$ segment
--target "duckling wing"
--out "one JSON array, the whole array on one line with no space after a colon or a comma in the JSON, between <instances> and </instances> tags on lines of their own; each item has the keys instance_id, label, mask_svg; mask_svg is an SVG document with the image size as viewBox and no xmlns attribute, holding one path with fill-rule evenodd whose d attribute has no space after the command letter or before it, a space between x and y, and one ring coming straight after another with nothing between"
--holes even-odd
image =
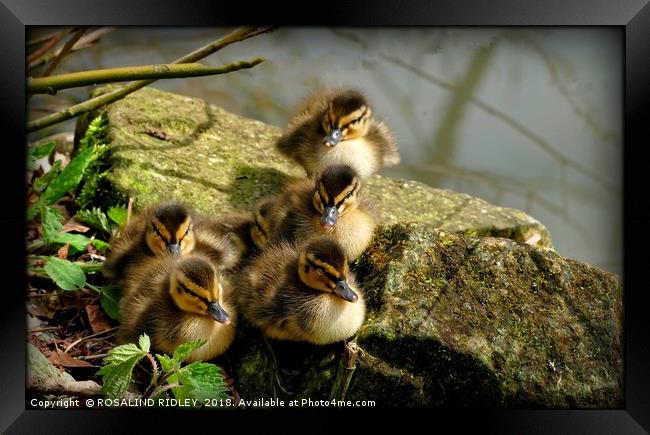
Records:
<instances>
[{"instance_id":1,"label":"duckling wing","mask_svg":"<svg viewBox=\"0 0 650 435\"><path fill-rule=\"evenodd\" d=\"M382 121L373 125L370 129L367 136L368 140L375 144L382 161L382 166L392 166L398 164L401 160L397 144L392 134L388 128Z\"/></svg>"}]
</instances>

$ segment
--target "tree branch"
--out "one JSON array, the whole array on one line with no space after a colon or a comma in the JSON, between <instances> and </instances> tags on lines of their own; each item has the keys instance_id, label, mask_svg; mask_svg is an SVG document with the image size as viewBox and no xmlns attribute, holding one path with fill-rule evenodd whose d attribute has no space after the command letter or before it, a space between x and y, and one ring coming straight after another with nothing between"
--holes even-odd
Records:
<instances>
[{"instance_id":1,"label":"tree branch","mask_svg":"<svg viewBox=\"0 0 650 435\"><path fill-rule=\"evenodd\" d=\"M96 109L102 106L116 101L135 91L155 82L156 79L148 79L135 82L118 89L90 99L59 112L38 119L27 124L27 131L32 132L67 120L79 115ZM235 42L241 41L257 35L271 31L275 29L274 27L242 27L219 39L172 62L175 64L195 62Z\"/></svg>"},{"instance_id":2,"label":"tree branch","mask_svg":"<svg viewBox=\"0 0 650 435\"><path fill-rule=\"evenodd\" d=\"M67 56L72 48L83 35L86 30L85 26L77 29L73 35L64 45L60 51L56 56L52 62L41 76L46 77L50 75L56 68L65 56Z\"/></svg>"},{"instance_id":3,"label":"tree branch","mask_svg":"<svg viewBox=\"0 0 650 435\"><path fill-rule=\"evenodd\" d=\"M93 45L100 40L104 36L113 32L118 28L114 27L102 27L84 36L75 43L70 50L70 52L75 52ZM51 53L46 53L39 57L29 62L27 69L30 71L47 63L50 62L60 54L63 48L61 48Z\"/></svg>"},{"instance_id":4,"label":"tree branch","mask_svg":"<svg viewBox=\"0 0 650 435\"><path fill-rule=\"evenodd\" d=\"M58 90L91 85L134 80L194 77L223 74L242 69L251 68L266 60L262 58L255 58L247 61L242 61L219 67L208 66L197 63L175 64L162 64L113 68L78 72L48 77L37 78L28 80L27 89L28 93L47 93L54 94Z\"/></svg>"}]
</instances>

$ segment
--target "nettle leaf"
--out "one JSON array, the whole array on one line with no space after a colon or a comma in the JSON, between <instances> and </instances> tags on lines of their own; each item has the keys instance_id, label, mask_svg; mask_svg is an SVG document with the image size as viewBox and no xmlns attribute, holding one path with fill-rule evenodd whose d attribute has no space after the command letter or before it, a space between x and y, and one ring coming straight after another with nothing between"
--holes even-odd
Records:
<instances>
[{"instance_id":1,"label":"nettle leaf","mask_svg":"<svg viewBox=\"0 0 650 435\"><path fill-rule=\"evenodd\" d=\"M79 234L62 233L58 233L48 239L47 244L59 244L63 245L67 243L70 244L71 253L83 252L92 241L91 239L83 235Z\"/></svg>"},{"instance_id":2,"label":"nettle leaf","mask_svg":"<svg viewBox=\"0 0 650 435\"><path fill-rule=\"evenodd\" d=\"M139 338L139 345L141 350L145 352L149 352L150 348L150 344L151 344L149 336L146 334L142 334Z\"/></svg>"},{"instance_id":3,"label":"nettle leaf","mask_svg":"<svg viewBox=\"0 0 650 435\"><path fill-rule=\"evenodd\" d=\"M57 257L50 257L44 267L45 271L48 275L61 289L70 291L82 288L86 283L86 277L80 266L67 260L64 260Z\"/></svg>"},{"instance_id":4,"label":"nettle leaf","mask_svg":"<svg viewBox=\"0 0 650 435\"><path fill-rule=\"evenodd\" d=\"M117 206L115 207L111 207L108 211L108 216L110 219L121 227L123 227L126 225L127 215L127 208L123 206Z\"/></svg>"},{"instance_id":5,"label":"nettle leaf","mask_svg":"<svg viewBox=\"0 0 650 435\"><path fill-rule=\"evenodd\" d=\"M119 302L121 298L122 293L122 289L115 285L109 285L103 287L101 291L100 298L100 303L105 312L114 320L120 320L119 309Z\"/></svg>"},{"instance_id":6,"label":"nettle leaf","mask_svg":"<svg viewBox=\"0 0 650 435\"><path fill-rule=\"evenodd\" d=\"M76 218L80 221L103 231L110 233L111 230L107 215L97 207L95 207L92 209L79 210L76 215Z\"/></svg>"},{"instance_id":7,"label":"nettle leaf","mask_svg":"<svg viewBox=\"0 0 650 435\"><path fill-rule=\"evenodd\" d=\"M103 252L110 248L110 244L101 240L92 238L89 242L97 249L102 252Z\"/></svg>"},{"instance_id":8,"label":"nettle leaf","mask_svg":"<svg viewBox=\"0 0 650 435\"><path fill-rule=\"evenodd\" d=\"M178 382L182 385L171 389L176 399L182 400L187 399L196 399L202 402L208 399L227 399L227 390L222 373L216 365L199 361L196 361L180 369L179 370L174 380L170 379L170 382L174 381Z\"/></svg>"},{"instance_id":9,"label":"nettle leaf","mask_svg":"<svg viewBox=\"0 0 650 435\"><path fill-rule=\"evenodd\" d=\"M178 362L166 355L156 354L156 357L160 363L163 372L168 373L179 368L180 368L180 362Z\"/></svg>"},{"instance_id":10,"label":"nettle leaf","mask_svg":"<svg viewBox=\"0 0 650 435\"><path fill-rule=\"evenodd\" d=\"M57 144L53 141L50 142L42 143L28 150L28 157L27 155L29 169L35 169L35 162L40 159L47 156L52 152L56 145Z\"/></svg>"},{"instance_id":11,"label":"nettle leaf","mask_svg":"<svg viewBox=\"0 0 650 435\"><path fill-rule=\"evenodd\" d=\"M32 187L33 190L37 192L41 192L45 190L52 181L60 174L61 170L62 160L56 160L49 171L42 176L34 180Z\"/></svg>"},{"instance_id":12,"label":"nettle leaf","mask_svg":"<svg viewBox=\"0 0 650 435\"><path fill-rule=\"evenodd\" d=\"M44 206L40 206L41 222L41 227L45 244L50 242L48 241L62 230L63 226L62 222L64 218L60 211L52 207Z\"/></svg>"},{"instance_id":13,"label":"nettle leaf","mask_svg":"<svg viewBox=\"0 0 650 435\"><path fill-rule=\"evenodd\" d=\"M56 179L52 181L48 187L43 193L39 199L42 204L51 205L62 197L67 193L77 187L81 180L84 172L88 165L92 161L93 155L93 149L89 148L82 151L73 159L67 165Z\"/></svg>"},{"instance_id":14,"label":"nettle leaf","mask_svg":"<svg viewBox=\"0 0 650 435\"><path fill-rule=\"evenodd\" d=\"M118 346L108 352L108 356L103 359L105 364L96 374L103 376L103 384L101 388L101 393L107 397L115 399L122 398L128 387L132 378L132 373L135 365L147 354L131 342L129 344Z\"/></svg>"},{"instance_id":15,"label":"nettle leaf","mask_svg":"<svg viewBox=\"0 0 650 435\"><path fill-rule=\"evenodd\" d=\"M180 363L186 359L194 349L195 350L203 345L208 341L204 340L198 340L184 343L177 347L172 358L175 361Z\"/></svg>"}]
</instances>

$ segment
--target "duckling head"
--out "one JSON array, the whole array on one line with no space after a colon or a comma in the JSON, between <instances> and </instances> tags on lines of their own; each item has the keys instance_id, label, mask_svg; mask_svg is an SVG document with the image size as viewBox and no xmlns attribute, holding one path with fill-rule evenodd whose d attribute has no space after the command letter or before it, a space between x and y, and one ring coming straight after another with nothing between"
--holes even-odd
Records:
<instances>
[{"instance_id":1,"label":"duckling head","mask_svg":"<svg viewBox=\"0 0 650 435\"><path fill-rule=\"evenodd\" d=\"M321 215L320 223L326 228L331 228L336 224L339 216L343 215L346 211L355 209L358 205L358 193L361 187L361 183L356 171L347 165L336 164L327 167L319 174L316 184L313 199L313 206Z\"/></svg>"},{"instance_id":2,"label":"duckling head","mask_svg":"<svg viewBox=\"0 0 650 435\"><path fill-rule=\"evenodd\" d=\"M268 241L268 237L270 233L270 228L271 224L270 219L274 203L272 199L268 199L261 202L257 207L255 214L254 222L251 225L250 232L251 238L258 249L262 249Z\"/></svg>"},{"instance_id":3,"label":"duckling head","mask_svg":"<svg viewBox=\"0 0 650 435\"><path fill-rule=\"evenodd\" d=\"M223 307L223 300L224 292L217 273L214 267L209 260L200 256L191 255L180 259L171 275L169 291L172 298L177 307L184 311L206 316L210 316L215 320L224 324L229 324L231 320L230 316Z\"/></svg>"},{"instance_id":4,"label":"duckling head","mask_svg":"<svg viewBox=\"0 0 650 435\"><path fill-rule=\"evenodd\" d=\"M349 302L355 302L359 299L357 293L349 286L348 281L349 268L346 256L338 242L330 238L324 237L320 237L309 240L304 247L299 258L298 271L300 279L304 284L313 289L324 292L334 294Z\"/></svg>"},{"instance_id":5,"label":"duckling head","mask_svg":"<svg viewBox=\"0 0 650 435\"><path fill-rule=\"evenodd\" d=\"M152 252L157 255L167 252L173 254L184 254L191 251L194 248L195 240L192 228L193 223L191 214L185 206L179 203L173 202L168 202L160 205L154 210L146 232L146 241L147 245Z\"/></svg>"},{"instance_id":6,"label":"duckling head","mask_svg":"<svg viewBox=\"0 0 650 435\"><path fill-rule=\"evenodd\" d=\"M329 101L327 109L322 119L322 127L327 135L323 139L324 145L330 147L335 146L341 141L353 139L366 135L370 126L372 111L364 96L358 91L350 90L338 94Z\"/></svg>"}]
</instances>

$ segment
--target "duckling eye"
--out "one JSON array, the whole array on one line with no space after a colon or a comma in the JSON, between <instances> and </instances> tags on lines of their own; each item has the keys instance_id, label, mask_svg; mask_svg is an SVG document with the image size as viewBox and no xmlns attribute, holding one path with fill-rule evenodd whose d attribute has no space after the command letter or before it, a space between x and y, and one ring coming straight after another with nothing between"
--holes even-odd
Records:
<instances>
[{"instance_id":1,"label":"duckling eye","mask_svg":"<svg viewBox=\"0 0 650 435\"><path fill-rule=\"evenodd\" d=\"M165 240L165 238L163 236L154 224L152 224L151 227L151 229L160 239Z\"/></svg>"},{"instance_id":2,"label":"duckling eye","mask_svg":"<svg viewBox=\"0 0 650 435\"><path fill-rule=\"evenodd\" d=\"M324 276L324 273L322 269L318 268L317 270L316 268L316 274L319 275Z\"/></svg>"},{"instance_id":3,"label":"duckling eye","mask_svg":"<svg viewBox=\"0 0 650 435\"><path fill-rule=\"evenodd\" d=\"M184 237L188 235L191 231L191 229L189 226L184 234Z\"/></svg>"}]
</instances>

